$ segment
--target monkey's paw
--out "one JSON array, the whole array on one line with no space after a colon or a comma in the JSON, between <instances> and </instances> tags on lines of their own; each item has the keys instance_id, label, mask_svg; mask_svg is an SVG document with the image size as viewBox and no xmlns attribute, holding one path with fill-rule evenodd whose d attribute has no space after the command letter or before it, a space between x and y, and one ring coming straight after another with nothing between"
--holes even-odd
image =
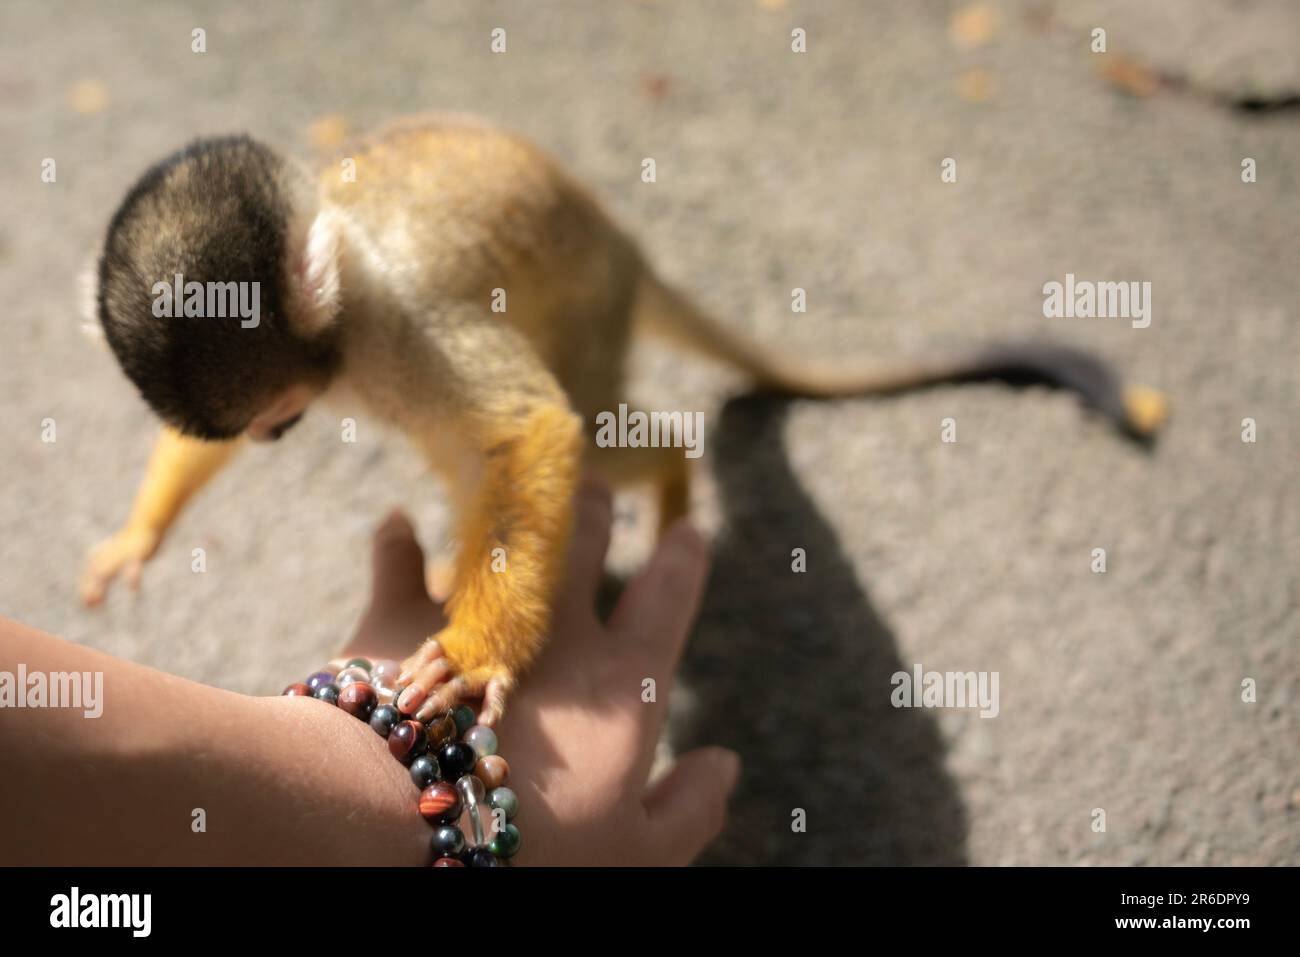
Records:
<instances>
[{"instance_id":1,"label":"monkey's paw","mask_svg":"<svg viewBox=\"0 0 1300 957\"><path fill-rule=\"evenodd\" d=\"M481 642L466 637L454 626L449 626L437 635L428 639L414 655L405 661L398 682L400 690L397 700L398 709L425 722L436 714L472 700L482 700L477 723L491 727L498 723L504 712L507 697L515 685L514 670L503 663L485 661ZM469 667L458 667L458 662L466 662Z\"/></svg>"},{"instance_id":2,"label":"monkey's paw","mask_svg":"<svg viewBox=\"0 0 1300 957\"><path fill-rule=\"evenodd\" d=\"M156 530L138 527L125 527L94 548L89 554L80 583L81 598L87 606L96 606L102 603L109 586L119 572L123 573L131 590L138 590L143 565L157 550L162 535Z\"/></svg>"}]
</instances>

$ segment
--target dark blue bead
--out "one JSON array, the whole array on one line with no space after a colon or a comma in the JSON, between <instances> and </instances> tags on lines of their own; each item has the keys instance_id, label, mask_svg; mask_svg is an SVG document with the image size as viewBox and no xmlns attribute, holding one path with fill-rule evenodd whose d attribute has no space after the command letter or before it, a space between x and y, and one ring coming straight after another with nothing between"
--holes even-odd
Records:
<instances>
[{"instance_id":1,"label":"dark blue bead","mask_svg":"<svg viewBox=\"0 0 1300 957\"><path fill-rule=\"evenodd\" d=\"M399 711L391 705L380 705L372 712L369 722L371 728L383 737L387 738L394 726L403 719Z\"/></svg>"},{"instance_id":2,"label":"dark blue bead","mask_svg":"<svg viewBox=\"0 0 1300 957\"><path fill-rule=\"evenodd\" d=\"M435 859L443 857L459 857L465 848L465 841L462 832L456 827L449 825L444 825L436 828L430 841Z\"/></svg>"},{"instance_id":3,"label":"dark blue bead","mask_svg":"<svg viewBox=\"0 0 1300 957\"><path fill-rule=\"evenodd\" d=\"M464 863L470 867L500 867L501 863L488 847L477 847L468 851L463 858Z\"/></svg>"},{"instance_id":4,"label":"dark blue bead","mask_svg":"<svg viewBox=\"0 0 1300 957\"><path fill-rule=\"evenodd\" d=\"M318 699L325 701L332 705L337 705L339 697L340 690L337 685L332 683L322 685L316 689L313 696Z\"/></svg>"},{"instance_id":5,"label":"dark blue bead","mask_svg":"<svg viewBox=\"0 0 1300 957\"><path fill-rule=\"evenodd\" d=\"M439 765L434 757L430 755L424 755L414 760L410 766L411 777L415 784L422 790L435 781L439 780L440 774Z\"/></svg>"},{"instance_id":6,"label":"dark blue bead","mask_svg":"<svg viewBox=\"0 0 1300 957\"><path fill-rule=\"evenodd\" d=\"M462 776L473 771L477 761L477 754L469 745L462 742L448 742L441 747L437 753L438 762L445 779L451 781L456 781Z\"/></svg>"}]
</instances>

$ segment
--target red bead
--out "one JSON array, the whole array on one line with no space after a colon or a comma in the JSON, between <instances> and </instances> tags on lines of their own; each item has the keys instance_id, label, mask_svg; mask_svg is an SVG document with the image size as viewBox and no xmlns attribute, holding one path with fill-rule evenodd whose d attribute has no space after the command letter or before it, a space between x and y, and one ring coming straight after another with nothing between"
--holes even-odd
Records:
<instances>
[{"instance_id":1,"label":"red bead","mask_svg":"<svg viewBox=\"0 0 1300 957\"><path fill-rule=\"evenodd\" d=\"M431 866L436 867L465 867L464 863L454 858L448 857L442 857L435 861Z\"/></svg>"},{"instance_id":2,"label":"red bead","mask_svg":"<svg viewBox=\"0 0 1300 957\"><path fill-rule=\"evenodd\" d=\"M427 748L427 739L423 725L417 720L407 720L396 725L389 734L388 745L393 756L407 766Z\"/></svg>"},{"instance_id":3,"label":"red bead","mask_svg":"<svg viewBox=\"0 0 1300 957\"><path fill-rule=\"evenodd\" d=\"M377 693L369 683L358 681L344 686L339 693L338 705L341 709L363 721L368 721L378 702Z\"/></svg>"},{"instance_id":4,"label":"red bead","mask_svg":"<svg viewBox=\"0 0 1300 957\"><path fill-rule=\"evenodd\" d=\"M446 781L437 781L426 787L421 793L418 806L420 814L431 823L453 823L459 818L462 808L462 800L456 787Z\"/></svg>"},{"instance_id":5,"label":"red bead","mask_svg":"<svg viewBox=\"0 0 1300 957\"><path fill-rule=\"evenodd\" d=\"M304 696L311 697L313 693L310 687L304 683L295 683L286 687L282 693L283 696Z\"/></svg>"},{"instance_id":6,"label":"red bead","mask_svg":"<svg viewBox=\"0 0 1300 957\"><path fill-rule=\"evenodd\" d=\"M505 759L497 755L489 755L478 760L473 773L481 780L489 791L502 786L507 782L509 775L509 766Z\"/></svg>"}]
</instances>

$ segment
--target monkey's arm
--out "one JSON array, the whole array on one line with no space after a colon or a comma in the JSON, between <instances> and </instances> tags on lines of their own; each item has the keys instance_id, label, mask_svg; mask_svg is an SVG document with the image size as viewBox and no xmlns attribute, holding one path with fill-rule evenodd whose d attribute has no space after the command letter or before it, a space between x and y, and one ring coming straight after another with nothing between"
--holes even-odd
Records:
<instances>
[{"instance_id":1,"label":"monkey's arm","mask_svg":"<svg viewBox=\"0 0 1300 957\"><path fill-rule=\"evenodd\" d=\"M447 695L438 695L434 708L445 707L461 697L484 695L483 720L493 724L500 716L505 697L539 652L550 625L551 601L567 545L582 447L581 422L565 403L539 405L510 420L487 425L479 434L483 459L479 488L469 498L458 524L459 550L452 596L448 603L449 625L435 637L455 674Z\"/></svg>"},{"instance_id":2,"label":"monkey's arm","mask_svg":"<svg viewBox=\"0 0 1300 957\"><path fill-rule=\"evenodd\" d=\"M453 489L462 503L457 530L459 543L452 597L448 603L449 624L405 664L429 714L467 697L484 696L482 721L491 724L500 717L506 695L537 655L549 630L552 598L567 545L582 447L581 422L563 398L537 403L495 420L471 423L471 436L481 456L476 489ZM436 687L449 671L453 677L446 685Z\"/></svg>"},{"instance_id":3,"label":"monkey's arm","mask_svg":"<svg viewBox=\"0 0 1300 957\"><path fill-rule=\"evenodd\" d=\"M227 463L242 444L242 439L212 443L191 438L165 426L151 456L144 479L137 493L132 512L126 524L110 538L96 547L89 556L81 583L81 596L87 605L96 605L102 602L108 586L118 573L124 571L131 588L137 587L143 563L152 557L166 532L191 497L198 491Z\"/></svg>"}]
</instances>

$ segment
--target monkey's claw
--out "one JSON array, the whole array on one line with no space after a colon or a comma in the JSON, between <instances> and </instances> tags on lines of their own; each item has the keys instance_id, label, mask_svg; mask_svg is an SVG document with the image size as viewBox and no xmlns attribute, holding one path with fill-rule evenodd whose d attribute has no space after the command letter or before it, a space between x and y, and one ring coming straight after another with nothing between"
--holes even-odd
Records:
<instances>
[{"instance_id":1,"label":"monkey's claw","mask_svg":"<svg viewBox=\"0 0 1300 957\"><path fill-rule=\"evenodd\" d=\"M398 709L422 721L428 721L436 714L470 701L482 700L477 723L490 727L498 724L504 712L506 700L514 683L509 670L502 666L482 665L460 672L445 652L441 641L437 638L429 638L417 653L405 662L398 683L400 690L396 700Z\"/></svg>"}]
</instances>

